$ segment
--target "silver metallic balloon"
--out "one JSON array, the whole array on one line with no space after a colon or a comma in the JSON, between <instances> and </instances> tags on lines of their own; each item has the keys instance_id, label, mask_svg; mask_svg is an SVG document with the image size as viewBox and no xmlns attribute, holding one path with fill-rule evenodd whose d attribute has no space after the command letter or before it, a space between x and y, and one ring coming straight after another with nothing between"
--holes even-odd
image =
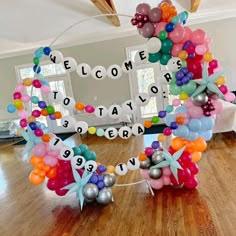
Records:
<instances>
[{"instance_id":1,"label":"silver metallic balloon","mask_svg":"<svg viewBox=\"0 0 236 236\"><path fill-rule=\"evenodd\" d=\"M162 170L158 168L150 168L148 171L148 176L149 174L150 178L155 179L159 179L162 175Z\"/></svg>"},{"instance_id":2,"label":"silver metallic balloon","mask_svg":"<svg viewBox=\"0 0 236 236\"><path fill-rule=\"evenodd\" d=\"M103 181L106 187L111 187L115 184L116 180L116 176L113 174L104 174L103 177L104 175Z\"/></svg>"},{"instance_id":3,"label":"silver metallic balloon","mask_svg":"<svg viewBox=\"0 0 236 236\"><path fill-rule=\"evenodd\" d=\"M147 169L151 166L151 162L149 158L148 158L144 161L140 161L140 168L143 169Z\"/></svg>"},{"instance_id":4,"label":"silver metallic balloon","mask_svg":"<svg viewBox=\"0 0 236 236\"><path fill-rule=\"evenodd\" d=\"M96 199L99 204L105 204L103 205L110 203L112 200L112 192L110 188L102 188L104 189L100 190L98 195Z\"/></svg>"},{"instance_id":5,"label":"silver metallic balloon","mask_svg":"<svg viewBox=\"0 0 236 236\"><path fill-rule=\"evenodd\" d=\"M94 202L95 199L91 199L91 200L86 198L84 199L86 203L90 203Z\"/></svg>"},{"instance_id":6,"label":"silver metallic balloon","mask_svg":"<svg viewBox=\"0 0 236 236\"><path fill-rule=\"evenodd\" d=\"M208 97L206 93L201 93L194 97L192 97L192 101L194 105L199 106L201 106L205 104L206 102L207 104L208 98Z\"/></svg>"},{"instance_id":7,"label":"silver metallic balloon","mask_svg":"<svg viewBox=\"0 0 236 236\"><path fill-rule=\"evenodd\" d=\"M99 190L97 186L97 185L90 183L89 183L85 185L82 192L83 192L83 197L84 195L85 199L92 200L96 198L98 196Z\"/></svg>"},{"instance_id":8,"label":"silver metallic balloon","mask_svg":"<svg viewBox=\"0 0 236 236\"><path fill-rule=\"evenodd\" d=\"M156 165L157 164L165 160L164 156L163 155L160 150L157 150L153 152L151 159L152 163Z\"/></svg>"}]
</instances>

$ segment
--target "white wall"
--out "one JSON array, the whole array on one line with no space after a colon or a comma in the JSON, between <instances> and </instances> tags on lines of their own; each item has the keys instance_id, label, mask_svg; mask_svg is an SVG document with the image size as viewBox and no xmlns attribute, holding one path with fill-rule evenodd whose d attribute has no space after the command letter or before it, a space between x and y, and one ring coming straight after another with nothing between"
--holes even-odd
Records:
<instances>
[{"instance_id":1,"label":"white wall","mask_svg":"<svg viewBox=\"0 0 236 236\"><path fill-rule=\"evenodd\" d=\"M71 75L71 80L76 101L82 101L87 104L91 103L97 105L99 104L108 105L115 103L119 104L130 98L130 93L128 76L124 75L122 79L115 81L109 79L105 79L102 81L97 81L91 78L83 79L79 78L75 71ZM133 46L144 43L146 40L137 35L120 39L105 41L97 43L62 49L61 50L65 56L70 56L75 58L79 63L84 62L90 64L91 66L100 65L107 67L112 64L121 64L126 57L125 51L126 47ZM236 58L234 46L236 41L236 32L234 29L236 22L236 18L190 26L192 29L199 28L206 30L209 36L213 38L212 51L219 62L221 66L225 68L225 74L227 77L227 83L231 91L232 90L236 90L236 72L234 69ZM16 83L15 66L23 64L31 63L33 56L33 52L32 55L19 56L0 60L0 119L4 119L8 116L5 110L7 105L12 102L12 94Z\"/></svg>"}]
</instances>

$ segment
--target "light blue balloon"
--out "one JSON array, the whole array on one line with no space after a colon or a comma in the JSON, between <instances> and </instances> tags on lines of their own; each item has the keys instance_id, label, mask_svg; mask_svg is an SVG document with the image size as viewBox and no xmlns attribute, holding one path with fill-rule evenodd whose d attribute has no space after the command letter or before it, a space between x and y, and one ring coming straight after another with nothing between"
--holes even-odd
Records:
<instances>
[{"instance_id":1,"label":"light blue balloon","mask_svg":"<svg viewBox=\"0 0 236 236\"><path fill-rule=\"evenodd\" d=\"M212 137L212 131L210 130L206 131L199 132L199 136L203 138L205 141L209 141Z\"/></svg>"},{"instance_id":2,"label":"light blue balloon","mask_svg":"<svg viewBox=\"0 0 236 236\"><path fill-rule=\"evenodd\" d=\"M199 136L198 132L191 132L190 130L189 135L187 138L188 140L192 141L196 140Z\"/></svg>"},{"instance_id":3,"label":"light blue balloon","mask_svg":"<svg viewBox=\"0 0 236 236\"><path fill-rule=\"evenodd\" d=\"M180 106L176 108L175 111L176 115L178 113L188 113L188 109L184 106Z\"/></svg>"},{"instance_id":4,"label":"light blue balloon","mask_svg":"<svg viewBox=\"0 0 236 236\"><path fill-rule=\"evenodd\" d=\"M104 132L105 133L103 129L102 128L98 128L96 132L97 136L102 137L100 136L104 136Z\"/></svg>"},{"instance_id":5,"label":"light blue balloon","mask_svg":"<svg viewBox=\"0 0 236 236\"><path fill-rule=\"evenodd\" d=\"M211 117L204 117L200 118L200 120L202 124L202 129L200 130L205 131L212 130L214 128L215 124L215 120Z\"/></svg>"},{"instance_id":6,"label":"light blue balloon","mask_svg":"<svg viewBox=\"0 0 236 236\"><path fill-rule=\"evenodd\" d=\"M176 17L173 17L171 22L176 25L180 23L180 19L179 16L174 16Z\"/></svg>"},{"instance_id":7,"label":"light blue balloon","mask_svg":"<svg viewBox=\"0 0 236 236\"><path fill-rule=\"evenodd\" d=\"M16 107L12 104L10 104L9 106L8 104L7 111L10 113L14 113L16 111Z\"/></svg>"},{"instance_id":8,"label":"light blue balloon","mask_svg":"<svg viewBox=\"0 0 236 236\"><path fill-rule=\"evenodd\" d=\"M34 52L34 53L36 57L41 58L43 56L44 52L43 51L43 47L42 47L38 49Z\"/></svg>"},{"instance_id":9,"label":"light blue balloon","mask_svg":"<svg viewBox=\"0 0 236 236\"><path fill-rule=\"evenodd\" d=\"M188 124L189 130L194 132L198 132L200 131L202 127L202 123L201 123L200 119L190 119Z\"/></svg>"},{"instance_id":10,"label":"light blue balloon","mask_svg":"<svg viewBox=\"0 0 236 236\"><path fill-rule=\"evenodd\" d=\"M173 114L168 114L165 119L165 124L168 126L170 126L172 122L176 121L175 120L175 115Z\"/></svg>"},{"instance_id":11,"label":"light blue balloon","mask_svg":"<svg viewBox=\"0 0 236 236\"><path fill-rule=\"evenodd\" d=\"M189 135L189 128L187 126L183 125L181 125L181 127L180 125L176 131L175 129L175 136L182 137L183 138L187 138Z\"/></svg>"}]
</instances>

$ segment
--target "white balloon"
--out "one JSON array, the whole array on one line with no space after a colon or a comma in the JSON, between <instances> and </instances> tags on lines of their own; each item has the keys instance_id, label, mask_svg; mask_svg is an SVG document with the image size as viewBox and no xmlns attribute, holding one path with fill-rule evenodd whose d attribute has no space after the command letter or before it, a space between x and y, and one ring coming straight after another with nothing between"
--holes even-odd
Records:
<instances>
[{"instance_id":1,"label":"white balloon","mask_svg":"<svg viewBox=\"0 0 236 236\"><path fill-rule=\"evenodd\" d=\"M150 97L157 96L158 94L159 88L158 90L158 85L155 83L153 83L149 85L148 89L148 93Z\"/></svg>"},{"instance_id":2,"label":"white balloon","mask_svg":"<svg viewBox=\"0 0 236 236\"><path fill-rule=\"evenodd\" d=\"M135 123L132 127L132 132L135 136L139 136L144 134L145 130L144 126L142 125L144 124L139 123Z\"/></svg>"},{"instance_id":3,"label":"white balloon","mask_svg":"<svg viewBox=\"0 0 236 236\"><path fill-rule=\"evenodd\" d=\"M163 84L169 84L171 81L173 76L172 72L168 70L165 70L161 72L160 77L160 83Z\"/></svg>"},{"instance_id":4,"label":"white balloon","mask_svg":"<svg viewBox=\"0 0 236 236\"><path fill-rule=\"evenodd\" d=\"M160 39L156 37L153 37L149 39L146 44L147 48L147 51L150 53L155 54L153 53L158 53L160 50L162 46L162 43Z\"/></svg>"},{"instance_id":5,"label":"white balloon","mask_svg":"<svg viewBox=\"0 0 236 236\"><path fill-rule=\"evenodd\" d=\"M115 119L120 118L121 114L122 114L122 110L121 106L117 105L113 105L109 107L108 112L109 117L112 117L110 118Z\"/></svg>"},{"instance_id":6,"label":"white balloon","mask_svg":"<svg viewBox=\"0 0 236 236\"><path fill-rule=\"evenodd\" d=\"M78 65L76 69L77 73L79 76L79 77L84 78L89 77L91 74L91 68L88 64L84 63L82 63Z\"/></svg>"},{"instance_id":7,"label":"white balloon","mask_svg":"<svg viewBox=\"0 0 236 236\"><path fill-rule=\"evenodd\" d=\"M75 123L74 127L76 132L80 133L81 134L85 134L88 130L88 124L84 121L79 121Z\"/></svg>"},{"instance_id":8,"label":"white balloon","mask_svg":"<svg viewBox=\"0 0 236 236\"><path fill-rule=\"evenodd\" d=\"M73 110L75 106L75 102L74 98L70 97L65 97L63 100L62 105L63 103L63 107L69 110Z\"/></svg>"},{"instance_id":9,"label":"white balloon","mask_svg":"<svg viewBox=\"0 0 236 236\"><path fill-rule=\"evenodd\" d=\"M148 50L138 50L135 55L134 60L136 65L144 64L148 62L149 55L147 51Z\"/></svg>"},{"instance_id":10,"label":"white balloon","mask_svg":"<svg viewBox=\"0 0 236 236\"><path fill-rule=\"evenodd\" d=\"M63 160L71 160L71 158L72 158L74 154L73 149L67 146L65 146L61 148L60 151L60 158Z\"/></svg>"},{"instance_id":11,"label":"white balloon","mask_svg":"<svg viewBox=\"0 0 236 236\"><path fill-rule=\"evenodd\" d=\"M115 170L116 174L122 176L127 174L128 170L127 165L125 163L122 163L118 164L115 168Z\"/></svg>"},{"instance_id":12,"label":"white balloon","mask_svg":"<svg viewBox=\"0 0 236 236\"><path fill-rule=\"evenodd\" d=\"M95 108L95 112L94 113L97 118L103 118L107 116L108 112L107 108L104 106L99 106Z\"/></svg>"},{"instance_id":13,"label":"white balloon","mask_svg":"<svg viewBox=\"0 0 236 236\"><path fill-rule=\"evenodd\" d=\"M64 116L64 118L63 116L61 120L62 126L62 127L66 129L70 129L73 128L76 122L76 121L73 117L69 116Z\"/></svg>"},{"instance_id":14,"label":"white balloon","mask_svg":"<svg viewBox=\"0 0 236 236\"><path fill-rule=\"evenodd\" d=\"M84 167L85 165L86 160L85 159L83 156L77 155L79 156L75 156L71 158L71 163L72 167L76 169L80 169Z\"/></svg>"},{"instance_id":15,"label":"white balloon","mask_svg":"<svg viewBox=\"0 0 236 236\"><path fill-rule=\"evenodd\" d=\"M150 98L149 94L145 93L141 93L136 96L135 101L137 104L137 105L142 106L146 106L149 102Z\"/></svg>"},{"instance_id":16,"label":"white balloon","mask_svg":"<svg viewBox=\"0 0 236 236\"><path fill-rule=\"evenodd\" d=\"M170 59L167 64L167 68L172 72L176 72L182 68L182 61L181 59L177 57L174 57Z\"/></svg>"},{"instance_id":17,"label":"white balloon","mask_svg":"<svg viewBox=\"0 0 236 236\"><path fill-rule=\"evenodd\" d=\"M125 73L127 73L133 70L134 68L134 62L130 60L127 60L123 62L122 65L122 71Z\"/></svg>"},{"instance_id":18,"label":"white balloon","mask_svg":"<svg viewBox=\"0 0 236 236\"><path fill-rule=\"evenodd\" d=\"M95 161L91 160L90 160L86 162L85 165L85 169L86 171L92 173L90 172L95 172L97 168L97 163Z\"/></svg>"},{"instance_id":19,"label":"white balloon","mask_svg":"<svg viewBox=\"0 0 236 236\"><path fill-rule=\"evenodd\" d=\"M63 145L63 141L59 138L56 136L54 137L52 137L49 142L49 147L53 150L57 150L61 149L61 148Z\"/></svg>"},{"instance_id":20,"label":"white balloon","mask_svg":"<svg viewBox=\"0 0 236 236\"><path fill-rule=\"evenodd\" d=\"M106 76L106 69L102 66L96 66L92 69L91 73L92 77L97 80L103 80Z\"/></svg>"},{"instance_id":21,"label":"white balloon","mask_svg":"<svg viewBox=\"0 0 236 236\"><path fill-rule=\"evenodd\" d=\"M63 58L64 58L62 53L61 52L57 50L52 50L54 51L51 51L49 55L50 59L52 62L57 64L58 63L63 63Z\"/></svg>"},{"instance_id":22,"label":"white balloon","mask_svg":"<svg viewBox=\"0 0 236 236\"><path fill-rule=\"evenodd\" d=\"M49 101L53 103L54 101L56 103L64 101L63 100L63 94L61 92L57 91L51 91L48 95L48 97Z\"/></svg>"},{"instance_id":23,"label":"white balloon","mask_svg":"<svg viewBox=\"0 0 236 236\"><path fill-rule=\"evenodd\" d=\"M108 67L107 72L107 76L112 79L119 79L122 75L122 70L120 66L118 65L112 65Z\"/></svg>"},{"instance_id":24,"label":"white balloon","mask_svg":"<svg viewBox=\"0 0 236 236\"><path fill-rule=\"evenodd\" d=\"M120 128L118 132L120 137L123 139L127 139L131 137L132 133L132 131L128 126L124 126Z\"/></svg>"},{"instance_id":25,"label":"white balloon","mask_svg":"<svg viewBox=\"0 0 236 236\"><path fill-rule=\"evenodd\" d=\"M64 67L67 71L72 72L76 70L77 64L76 60L74 58L70 57L66 57L65 59L64 57L63 63Z\"/></svg>"},{"instance_id":26,"label":"white balloon","mask_svg":"<svg viewBox=\"0 0 236 236\"><path fill-rule=\"evenodd\" d=\"M104 134L104 136L108 139L112 140L116 138L118 134L117 129L113 128L115 127L111 127L107 129L106 130Z\"/></svg>"},{"instance_id":27,"label":"white balloon","mask_svg":"<svg viewBox=\"0 0 236 236\"><path fill-rule=\"evenodd\" d=\"M124 113L129 114L134 114L137 108L136 103L132 100L127 100L129 101L125 101L122 106L122 109Z\"/></svg>"},{"instance_id":28,"label":"white balloon","mask_svg":"<svg viewBox=\"0 0 236 236\"><path fill-rule=\"evenodd\" d=\"M134 157L132 158L130 158L127 163L127 165L128 169L133 171L134 170L138 170L140 166L140 160L139 162L138 158Z\"/></svg>"}]
</instances>

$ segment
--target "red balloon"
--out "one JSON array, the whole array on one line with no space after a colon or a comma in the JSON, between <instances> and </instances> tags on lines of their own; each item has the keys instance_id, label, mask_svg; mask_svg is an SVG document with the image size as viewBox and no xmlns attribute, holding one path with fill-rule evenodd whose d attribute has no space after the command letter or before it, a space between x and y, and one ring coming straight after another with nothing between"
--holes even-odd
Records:
<instances>
[{"instance_id":1,"label":"red balloon","mask_svg":"<svg viewBox=\"0 0 236 236\"><path fill-rule=\"evenodd\" d=\"M177 187L181 185L182 184L184 183L179 180L178 182L177 182L173 174L171 174L170 177L171 182L173 185L173 186Z\"/></svg>"},{"instance_id":2,"label":"red balloon","mask_svg":"<svg viewBox=\"0 0 236 236\"><path fill-rule=\"evenodd\" d=\"M171 155L172 155L177 151L171 147L173 146L171 146L170 145L168 150Z\"/></svg>"},{"instance_id":3,"label":"red balloon","mask_svg":"<svg viewBox=\"0 0 236 236\"><path fill-rule=\"evenodd\" d=\"M51 179L49 179L47 183L47 185L48 189L54 191L60 188L59 183L59 181L55 178Z\"/></svg>"},{"instance_id":4,"label":"red balloon","mask_svg":"<svg viewBox=\"0 0 236 236\"><path fill-rule=\"evenodd\" d=\"M198 182L196 177L195 176L191 176L189 179L184 182L185 187L190 189L194 189L198 186Z\"/></svg>"},{"instance_id":5,"label":"red balloon","mask_svg":"<svg viewBox=\"0 0 236 236\"><path fill-rule=\"evenodd\" d=\"M187 168L186 168L182 170L178 170L178 176L179 182L183 183L184 182L188 180L191 176L191 171Z\"/></svg>"},{"instance_id":6,"label":"red balloon","mask_svg":"<svg viewBox=\"0 0 236 236\"><path fill-rule=\"evenodd\" d=\"M58 189L55 191L58 196L64 196L68 191L69 190Z\"/></svg>"},{"instance_id":7,"label":"red balloon","mask_svg":"<svg viewBox=\"0 0 236 236\"><path fill-rule=\"evenodd\" d=\"M195 175L199 173L199 168L197 164L192 162L188 165L188 167L192 175Z\"/></svg>"},{"instance_id":8,"label":"red balloon","mask_svg":"<svg viewBox=\"0 0 236 236\"><path fill-rule=\"evenodd\" d=\"M193 162L192 161L192 158L190 154L186 152L184 152L179 159L181 162L182 164L183 162L183 165L187 167L189 163Z\"/></svg>"}]
</instances>

